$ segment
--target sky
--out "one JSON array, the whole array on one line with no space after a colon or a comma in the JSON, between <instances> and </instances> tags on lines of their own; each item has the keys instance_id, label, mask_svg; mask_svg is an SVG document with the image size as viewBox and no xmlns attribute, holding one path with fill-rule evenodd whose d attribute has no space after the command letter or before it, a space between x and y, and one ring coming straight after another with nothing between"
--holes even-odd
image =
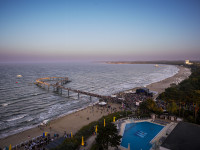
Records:
<instances>
[{"instance_id":1,"label":"sky","mask_svg":"<svg viewBox=\"0 0 200 150\"><path fill-rule=\"evenodd\" d=\"M89 0L0 0L0 61L25 60L33 60L37 61L42 60L106 60L134 61L143 60L182 60L186 59L195 60L200 60L200 0Z\"/></svg>"}]
</instances>

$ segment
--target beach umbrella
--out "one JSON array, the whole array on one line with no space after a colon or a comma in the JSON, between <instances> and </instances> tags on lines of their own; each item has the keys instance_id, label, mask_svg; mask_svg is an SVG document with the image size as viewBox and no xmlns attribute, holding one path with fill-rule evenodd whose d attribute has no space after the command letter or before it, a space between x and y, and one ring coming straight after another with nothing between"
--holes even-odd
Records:
<instances>
[{"instance_id":1,"label":"beach umbrella","mask_svg":"<svg viewBox=\"0 0 200 150\"><path fill-rule=\"evenodd\" d=\"M97 126L96 124L96 128L95 131L97 135Z\"/></svg>"},{"instance_id":2,"label":"beach umbrella","mask_svg":"<svg viewBox=\"0 0 200 150\"><path fill-rule=\"evenodd\" d=\"M104 120L104 128L105 126L105 118Z\"/></svg>"},{"instance_id":3,"label":"beach umbrella","mask_svg":"<svg viewBox=\"0 0 200 150\"><path fill-rule=\"evenodd\" d=\"M82 141L81 145L84 146L84 137L82 135Z\"/></svg>"},{"instance_id":4,"label":"beach umbrella","mask_svg":"<svg viewBox=\"0 0 200 150\"><path fill-rule=\"evenodd\" d=\"M73 135L71 131L71 138L73 138Z\"/></svg>"},{"instance_id":5,"label":"beach umbrella","mask_svg":"<svg viewBox=\"0 0 200 150\"><path fill-rule=\"evenodd\" d=\"M11 144L10 143L9 150L12 150Z\"/></svg>"},{"instance_id":6,"label":"beach umbrella","mask_svg":"<svg viewBox=\"0 0 200 150\"><path fill-rule=\"evenodd\" d=\"M113 122L115 122L115 118L117 117L113 117Z\"/></svg>"},{"instance_id":7,"label":"beach umbrella","mask_svg":"<svg viewBox=\"0 0 200 150\"><path fill-rule=\"evenodd\" d=\"M45 138L47 136L48 132L45 132Z\"/></svg>"}]
</instances>

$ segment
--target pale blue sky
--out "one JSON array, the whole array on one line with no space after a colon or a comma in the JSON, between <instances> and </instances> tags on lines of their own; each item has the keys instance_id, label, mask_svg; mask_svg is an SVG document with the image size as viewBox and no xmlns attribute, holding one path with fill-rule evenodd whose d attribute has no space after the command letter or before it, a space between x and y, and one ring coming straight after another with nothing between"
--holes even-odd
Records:
<instances>
[{"instance_id":1,"label":"pale blue sky","mask_svg":"<svg viewBox=\"0 0 200 150\"><path fill-rule=\"evenodd\" d=\"M79 59L102 60L155 60L171 59L175 60L186 59L200 59L200 1L196 0L90 0L25 0L0 0L0 55L2 60L18 58L22 59L26 57L51 59Z\"/></svg>"}]
</instances>

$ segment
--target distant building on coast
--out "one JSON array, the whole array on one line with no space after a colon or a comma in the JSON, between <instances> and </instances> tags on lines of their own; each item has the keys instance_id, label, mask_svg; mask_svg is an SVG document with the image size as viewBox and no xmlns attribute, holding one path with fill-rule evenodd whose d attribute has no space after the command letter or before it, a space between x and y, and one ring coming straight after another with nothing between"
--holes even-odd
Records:
<instances>
[{"instance_id":1,"label":"distant building on coast","mask_svg":"<svg viewBox=\"0 0 200 150\"><path fill-rule=\"evenodd\" d=\"M153 66L158 67L160 66L157 64Z\"/></svg>"},{"instance_id":2,"label":"distant building on coast","mask_svg":"<svg viewBox=\"0 0 200 150\"><path fill-rule=\"evenodd\" d=\"M185 64L190 65L194 64L189 61L189 60L185 60Z\"/></svg>"}]
</instances>

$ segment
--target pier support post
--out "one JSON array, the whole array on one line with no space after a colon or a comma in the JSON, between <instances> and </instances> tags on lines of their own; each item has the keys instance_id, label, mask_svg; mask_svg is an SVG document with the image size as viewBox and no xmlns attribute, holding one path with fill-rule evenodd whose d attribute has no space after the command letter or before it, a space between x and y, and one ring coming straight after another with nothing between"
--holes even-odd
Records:
<instances>
[{"instance_id":1,"label":"pier support post","mask_svg":"<svg viewBox=\"0 0 200 150\"><path fill-rule=\"evenodd\" d=\"M90 95L90 100L91 102L92 98Z\"/></svg>"},{"instance_id":2,"label":"pier support post","mask_svg":"<svg viewBox=\"0 0 200 150\"><path fill-rule=\"evenodd\" d=\"M69 96L69 89L68 91L68 98Z\"/></svg>"},{"instance_id":3,"label":"pier support post","mask_svg":"<svg viewBox=\"0 0 200 150\"><path fill-rule=\"evenodd\" d=\"M79 92L78 94L78 100L79 98Z\"/></svg>"},{"instance_id":4,"label":"pier support post","mask_svg":"<svg viewBox=\"0 0 200 150\"><path fill-rule=\"evenodd\" d=\"M59 87L57 87L56 90L56 92L60 93L59 92Z\"/></svg>"}]
</instances>

